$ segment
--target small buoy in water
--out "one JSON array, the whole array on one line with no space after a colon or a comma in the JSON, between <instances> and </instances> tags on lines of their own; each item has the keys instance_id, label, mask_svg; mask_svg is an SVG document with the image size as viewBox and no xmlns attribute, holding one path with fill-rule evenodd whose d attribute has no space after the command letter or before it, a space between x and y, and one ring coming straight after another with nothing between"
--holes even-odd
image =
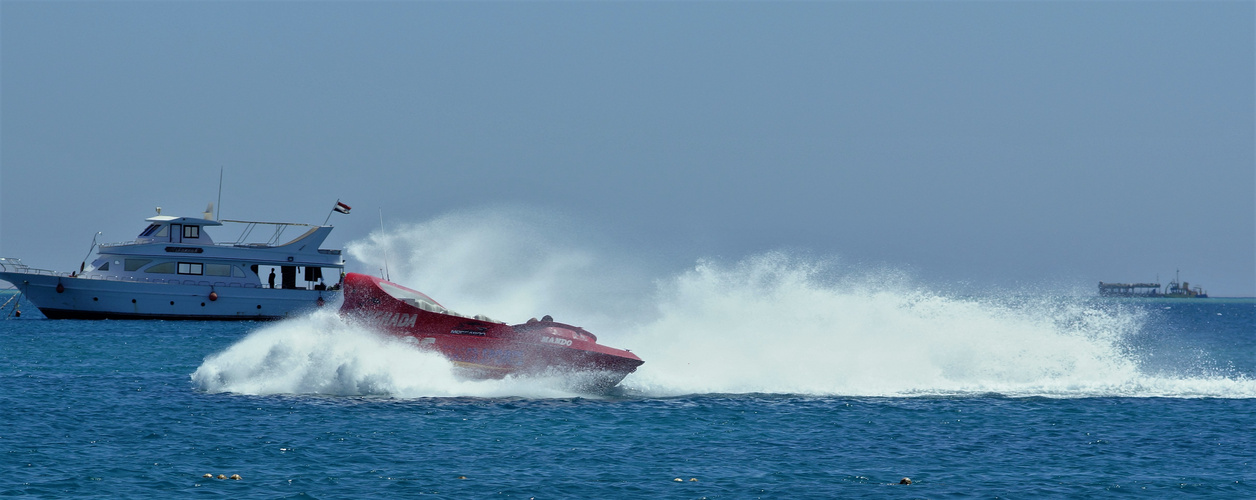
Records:
<instances>
[{"instance_id":1,"label":"small buoy in water","mask_svg":"<svg viewBox=\"0 0 1256 500\"><path fill-rule=\"evenodd\" d=\"M680 477L674 479L674 482L683 482L683 481Z\"/></svg>"},{"instance_id":2,"label":"small buoy in water","mask_svg":"<svg viewBox=\"0 0 1256 500\"><path fill-rule=\"evenodd\" d=\"M235 480L241 480L242 478L241 476L237 474L232 474L234 475L230 476L230 479Z\"/></svg>"},{"instance_id":3,"label":"small buoy in water","mask_svg":"<svg viewBox=\"0 0 1256 500\"><path fill-rule=\"evenodd\" d=\"M226 479L226 476L222 474L218 474L217 477L217 479Z\"/></svg>"},{"instance_id":4,"label":"small buoy in water","mask_svg":"<svg viewBox=\"0 0 1256 500\"><path fill-rule=\"evenodd\" d=\"M689 482L698 482L698 479L696 478L691 478L690 477Z\"/></svg>"},{"instance_id":5,"label":"small buoy in water","mask_svg":"<svg viewBox=\"0 0 1256 500\"><path fill-rule=\"evenodd\" d=\"M900 480L899 484L909 485L912 484L912 480L909 478L905 477Z\"/></svg>"},{"instance_id":6,"label":"small buoy in water","mask_svg":"<svg viewBox=\"0 0 1256 500\"><path fill-rule=\"evenodd\" d=\"M211 291L211 292L208 297L210 301L216 301L218 297L218 295L215 291Z\"/></svg>"},{"instance_id":7,"label":"small buoy in water","mask_svg":"<svg viewBox=\"0 0 1256 500\"><path fill-rule=\"evenodd\" d=\"M209 473L207 473L202 476L204 478L213 478L213 475Z\"/></svg>"}]
</instances>

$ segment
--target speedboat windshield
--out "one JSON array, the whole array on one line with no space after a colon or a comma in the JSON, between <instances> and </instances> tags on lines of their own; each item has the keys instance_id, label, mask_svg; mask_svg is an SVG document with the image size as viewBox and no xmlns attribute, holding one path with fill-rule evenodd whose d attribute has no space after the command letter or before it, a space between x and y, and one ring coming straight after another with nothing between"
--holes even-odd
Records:
<instances>
[{"instance_id":1,"label":"speedboat windshield","mask_svg":"<svg viewBox=\"0 0 1256 500\"><path fill-rule=\"evenodd\" d=\"M448 311L444 307L423 293L401 287L388 282L380 281L377 285L392 297L425 310L436 312L446 313Z\"/></svg>"}]
</instances>

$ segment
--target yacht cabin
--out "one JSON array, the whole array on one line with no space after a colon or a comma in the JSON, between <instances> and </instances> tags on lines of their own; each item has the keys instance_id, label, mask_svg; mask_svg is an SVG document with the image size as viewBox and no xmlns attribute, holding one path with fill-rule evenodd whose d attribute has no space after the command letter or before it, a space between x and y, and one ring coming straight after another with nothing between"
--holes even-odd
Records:
<instances>
[{"instance_id":1,"label":"yacht cabin","mask_svg":"<svg viewBox=\"0 0 1256 500\"><path fill-rule=\"evenodd\" d=\"M319 249L333 227L302 224L240 221L219 221L208 219L159 215L145 220L150 224L131 242L99 245L95 261L81 269L83 278L158 283L212 285L229 287L322 290L339 288L344 266L340 249ZM232 243L216 243L204 229L208 227L222 226L224 222L246 224L239 241ZM243 243L244 239L259 226L272 226L276 230L269 243ZM295 226L309 229L286 243L276 244L284 231Z\"/></svg>"}]
</instances>

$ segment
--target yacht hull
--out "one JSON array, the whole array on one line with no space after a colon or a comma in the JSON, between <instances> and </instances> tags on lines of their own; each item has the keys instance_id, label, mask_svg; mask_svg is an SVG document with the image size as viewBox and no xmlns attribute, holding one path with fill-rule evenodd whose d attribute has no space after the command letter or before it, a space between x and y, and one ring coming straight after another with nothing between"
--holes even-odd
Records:
<instances>
[{"instance_id":1,"label":"yacht hull","mask_svg":"<svg viewBox=\"0 0 1256 500\"><path fill-rule=\"evenodd\" d=\"M339 292L324 290L293 290L235 286L205 281L192 281L152 283L18 272L0 272L0 279L11 283L49 319L154 319L177 320L272 320L294 315L333 302L339 298Z\"/></svg>"}]
</instances>

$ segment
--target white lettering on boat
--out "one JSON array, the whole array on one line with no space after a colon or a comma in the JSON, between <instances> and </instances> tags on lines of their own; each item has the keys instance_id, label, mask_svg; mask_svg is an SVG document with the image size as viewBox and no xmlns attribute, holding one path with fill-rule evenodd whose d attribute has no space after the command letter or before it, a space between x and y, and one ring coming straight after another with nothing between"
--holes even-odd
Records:
<instances>
[{"instance_id":1,"label":"white lettering on boat","mask_svg":"<svg viewBox=\"0 0 1256 500\"><path fill-rule=\"evenodd\" d=\"M543 336L541 340L542 343L547 343L565 346L572 346L573 341L569 339L557 338L555 337Z\"/></svg>"},{"instance_id":2,"label":"white lettering on boat","mask_svg":"<svg viewBox=\"0 0 1256 500\"><path fill-rule=\"evenodd\" d=\"M406 327L415 327L418 314L393 313L388 311L373 311L366 314L366 319L370 322L385 326Z\"/></svg>"}]
</instances>

